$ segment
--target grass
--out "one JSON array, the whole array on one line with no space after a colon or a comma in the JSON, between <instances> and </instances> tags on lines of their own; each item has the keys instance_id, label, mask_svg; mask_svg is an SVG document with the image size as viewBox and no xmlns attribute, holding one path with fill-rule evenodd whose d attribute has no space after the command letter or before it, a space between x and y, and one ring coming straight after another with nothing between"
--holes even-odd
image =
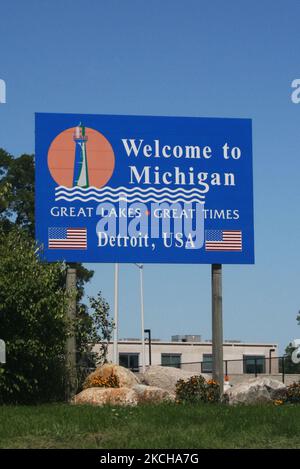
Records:
<instances>
[{"instance_id":1,"label":"grass","mask_svg":"<svg viewBox=\"0 0 300 469\"><path fill-rule=\"evenodd\" d=\"M147 405L134 408L75 406L64 404L36 406L0 406L0 448L144 448L148 449L165 448L300 448L300 406L243 406L233 407L217 405L179 405L173 404Z\"/></svg>"}]
</instances>

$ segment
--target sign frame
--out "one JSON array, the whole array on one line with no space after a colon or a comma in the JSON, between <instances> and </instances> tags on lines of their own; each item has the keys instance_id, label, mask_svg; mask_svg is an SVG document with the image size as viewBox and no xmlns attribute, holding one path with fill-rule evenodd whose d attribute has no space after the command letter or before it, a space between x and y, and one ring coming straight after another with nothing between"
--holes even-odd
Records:
<instances>
[{"instance_id":1,"label":"sign frame","mask_svg":"<svg viewBox=\"0 0 300 469\"><path fill-rule=\"evenodd\" d=\"M46 261L125 263L139 262L148 263L223 264L254 264L253 170L252 165L252 119L185 117L128 116L36 113L36 240L44 246L43 255ZM173 208L181 205L181 210L197 208L188 222L181 213L184 247L180 246L182 240L176 238L175 226L180 225L174 214L164 243L162 236L164 222L167 226L168 216L165 211L159 226L159 238L153 240L151 224L149 245L120 244L116 241L111 243L113 230L109 232L107 245L99 237L98 225L105 226L100 211L101 193L105 195L103 200L115 207L115 217L126 212L127 232L132 231L134 223L129 227L129 209L145 202L145 211L154 212L148 204L169 204ZM107 159L108 170L108 181L100 187L94 188L95 175L89 168L89 157L98 134L99 149L103 143L103 154L113 154L113 163ZM67 167L69 188L56 181L65 180L55 166L59 160L57 156L62 149L67 133L74 148L73 167ZM75 199L87 194L93 186L96 200L82 201ZM80 170L75 177L76 151L81 144ZM117 201L118 189L124 188L126 199ZM195 238L198 230L198 244L188 239L189 229ZM69 184L71 171L75 182L81 186ZM172 246L167 247L168 238L173 238ZM124 220L117 219L116 230ZM83 145L87 150L87 159L83 155ZM87 171L91 180L89 187L83 185L88 183ZM131 195L135 190L137 196L136 201ZM90 218L88 208L94 213ZM140 228L136 222L136 232ZM110 192L105 191L109 184Z\"/></svg>"}]
</instances>

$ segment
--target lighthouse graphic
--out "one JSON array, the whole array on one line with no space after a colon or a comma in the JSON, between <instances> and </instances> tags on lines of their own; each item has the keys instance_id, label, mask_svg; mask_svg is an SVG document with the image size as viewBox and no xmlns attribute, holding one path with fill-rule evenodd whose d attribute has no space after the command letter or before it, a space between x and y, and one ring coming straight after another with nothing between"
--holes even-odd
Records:
<instances>
[{"instance_id":1,"label":"lighthouse graphic","mask_svg":"<svg viewBox=\"0 0 300 469\"><path fill-rule=\"evenodd\" d=\"M88 168L87 159L87 154L86 143L88 139L86 133L85 126L80 123L75 129L73 137L75 144L75 158L74 167L73 186L76 186L84 188L88 188L89 186Z\"/></svg>"}]
</instances>

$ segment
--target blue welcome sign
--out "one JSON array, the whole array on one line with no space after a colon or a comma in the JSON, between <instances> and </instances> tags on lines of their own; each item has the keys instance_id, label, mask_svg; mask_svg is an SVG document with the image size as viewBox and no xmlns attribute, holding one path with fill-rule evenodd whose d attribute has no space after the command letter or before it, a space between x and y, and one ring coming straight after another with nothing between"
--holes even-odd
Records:
<instances>
[{"instance_id":1,"label":"blue welcome sign","mask_svg":"<svg viewBox=\"0 0 300 469\"><path fill-rule=\"evenodd\" d=\"M251 119L162 117L61 114L37 113L36 118L36 239L43 245L45 259L49 261L64 260L68 262L120 262L254 264L253 197L252 166L252 140Z\"/></svg>"}]
</instances>

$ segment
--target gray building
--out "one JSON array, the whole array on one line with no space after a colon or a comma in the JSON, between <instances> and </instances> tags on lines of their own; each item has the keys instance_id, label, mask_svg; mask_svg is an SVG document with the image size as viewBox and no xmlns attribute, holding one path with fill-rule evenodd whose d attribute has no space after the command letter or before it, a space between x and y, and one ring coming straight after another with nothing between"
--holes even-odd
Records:
<instances>
[{"instance_id":1,"label":"gray building","mask_svg":"<svg viewBox=\"0 0 300 469\"><path fill-rule=\"evenodd\" d=\"M174 335L171 341L166 341L153 339L151 343L151 359L152 365L158 365L178 367L184 370L207 373L211 373L212 369L212 345L211 341L201 340L201 335ZM278 356L278 348L277 344L271 343L262 343L242 342L235 340L230 341L226 340L223 345L224 369L225 374L237 374L266 373L270 372L274 374L278 373L278 361L274 358ZM142 348L140 339L123 339L118 342L119 361L120 365L136 371L140 369L142 362ZM108 349L108 361L113 362L113 343L110 341ZM149 345L146 340L146 366L149 365ZM94 350L97 351L97 345Z\"/></svg>"}]
</instances>

